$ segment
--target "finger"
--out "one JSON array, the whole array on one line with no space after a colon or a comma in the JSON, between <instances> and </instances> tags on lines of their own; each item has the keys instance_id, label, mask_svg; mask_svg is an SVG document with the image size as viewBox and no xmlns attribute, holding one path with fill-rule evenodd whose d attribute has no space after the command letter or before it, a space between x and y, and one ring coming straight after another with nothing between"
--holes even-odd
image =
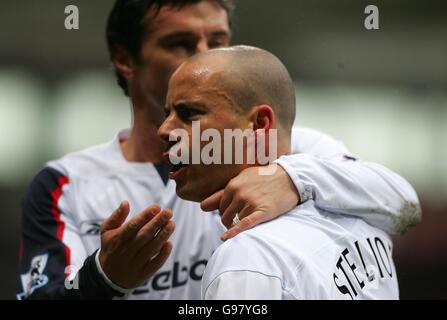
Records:
<instances>
[{"instance_id":1,"label":"finger","mask_svg":"<svg viewBox=\"0 0 447 320\"><path fill-rule=\"evenodd\" d=\"M224 241L225 241L233 237L242 232L252 228L257 225L263 222L265 222L265 213L261 211L257 211L246 217L242 219L239 223L232 227L220 237Z\"/></svg>"},{"instance_id":2,"label":"finger","mask_svg":"<svg viewBox=\"0 0 447 320\"><path fill-rule=\"evenodd\" d=\"M101 226L101 234L107 231L119 228L124 222L129 214L130 210L129 209L129 205L128 201L122 201L117 209L105 220L103 222Z\"/></svg>"},{"instance_id":3,"label":"finger","mask_svg":"<svg viewBox=\"0 0 447 320\"><path fill-rule=\"evenodd\" d=\"M161 268L166 261L169 256L171 252L173 247L171 242L167 240L163 245L160 251L157 256L156 256L151 260L147 262L144 268L144 277L147 278L151 277L155 272Z\"/></svg>"},{"instance_id":4,"label":"finger","mask_svg":"<svg viewBox=\"0 0 447 320\"><path fill-rule=\"evenodd\" d=\"M243 202L244 207L238 211L238 216L240 220L257 212L262 212L262 214L261 218L263 218L263 222L267 221L267 215L260 205L256 207L254 203L253 204L249 204L247 200L244 204ZM256 221L258 225L261 221Z\"/></svg>"},{"instance_id":5,"label":"finger","mask_svg":"<svg viewBox=\"0 0 447 320\"><path fill-rule=\"evenodd\" d=\"M223 224L228 228L226 229L230 229L232 225L233 219L235 217L236 213L240 213L238 212L243 209L243 204L233 199L233 200L222 215L221 220Z\"/></svg>"},{"instance_id":6,"label":"finger","mask_svg":"<svg viewBox=\"0 0 447 320\"><path fill-rule=\"evenodd\" d=\"M210 211L217 210L219 209L221 200L224 193L224 191L223 189L216 192L212 195L206 199L201 202L201 209L204 211Z\"/></svg>"},{"instance_id":7,"label":"finger","mask_svg":"<svg viewBox=\"0 0 447 320\"><path fill-rule=\"evenodd\" d=\"M140 248L144 246L147 242L152 241L159 231L169 222L173 215L171 209L164 209L159 213L150 221L143 227L139 230L136 239L136 244L138 244Z\"/></svg>"},{"instance_id":8,"label":"finger","mask_svg":"<svg viewBox=\"0 0 447 320\"><path fill-rule=\"evenodd\" d=\"M156 249L158 244L161 244L157 250L154 251L159 251L161 248L163 243L166 242L173 233L175 229L175 222L171 220L157 233L157 234L153 240L153 242L154 242Z\"/></svg>"},{"instance_id":9,"label":"finger","mask_svg":"<svg viewBox=\"0 0 447 320\"><path fill-rule=\"evenodd\" d=\"M140 213L129 221L124 225L122 227L122 232L121 237L126 240L136 236L139 230L157 214L161 209L159 205L155 204L145 209Z\"/></svg>"},{"instance_id":10,"label":"finger","mask_svg":"<svg viewBox=\"0 0 447 320\"><path fill-rule=\"evenodd\" d=\"M169 221L158 233L151 241L146 243L146 245L142 247L137 256L137 262L144 265L147 261L151 259L158 254L165 243L173 233L175 229L175 225L174 221Z\"/></svg>"},{"instance_id":11,"label":"finger","mask_svg":"<svg viewBox=\"0 0 447 320\"><path fill-rule=\"evenodd\" d=\"M228 187L228 184L227 186L224 190L224 192L222 196L219 208L220 213L223 214L233 200L233 195L234 193L231 188Z\"/></svg>"}]
</instances>

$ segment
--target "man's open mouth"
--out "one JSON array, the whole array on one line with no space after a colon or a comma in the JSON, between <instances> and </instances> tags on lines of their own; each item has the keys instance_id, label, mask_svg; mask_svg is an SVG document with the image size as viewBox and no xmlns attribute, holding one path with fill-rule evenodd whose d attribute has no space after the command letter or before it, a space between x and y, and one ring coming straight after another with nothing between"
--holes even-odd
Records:
<instances>
[{"instance_id":1,"label":"man's open mouth","mask_svg":"<svg viewBox=\"0 0 447 320\"><path fill-rule=\"evenodd\" d=\"M169 171L172 173L174 173L178 171L184 167L188 166L187 165L180 163L176 165L173 165L172 169Z\"/></svg>"},{"instance_id":2,"label":"man's open mouth","mask_svg":"<svg viewBox=\"0 0 447 320\"><path fill-rule=\"evenodd\" d=\"M187 165L183 164L179 163L181 164L174 165L171 170L169 174L169 178L174 180L176 179L186 171L188 167Z\"/></svg>"},{"instance_id":3,"label":"man's open mouth","mask_svg":"<svg viewBox=\"0 0 447 320\"><path fill-rule=\"evenodd\" d=\"M188 166L189 165L181 163L177 157L172 155L173 154L165 153L164 155L165 159L171 163L175 160L175 162L180 162L177 164L173 164L173 165L170 171L169 176L170 179L175 179L179 176L184 172L185 172Z\"/></svg>"}]
</instances>

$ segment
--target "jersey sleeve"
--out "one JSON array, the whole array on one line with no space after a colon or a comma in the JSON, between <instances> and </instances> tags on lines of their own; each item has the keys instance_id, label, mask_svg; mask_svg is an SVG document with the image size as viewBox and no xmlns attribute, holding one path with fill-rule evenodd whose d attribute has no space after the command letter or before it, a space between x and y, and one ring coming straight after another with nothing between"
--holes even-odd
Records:
<instances>
[{"instance_id":1,"label":"jersey sleeve","mask_svg":"<svg viewBox=\"0 0 447 320\"><path fill-rule=\"evenodd\" d=\"M47 167L37 174L24 197L22 204L22 233L19 260L19 286L21 290L17 295L17 299L109 299L122 296L122 293L116 291L106 284L105 280L96 267L95 256L96 252L91 255L87 254L77 227L68 210L68 196L70 185L70 181L68 177L57 170Z\"/></svg>"},{"instance_id":2,"label":"jersey sleeve","mask_svg":"<svg viewBox=\"0 0 447 320\"><path fill-rule=\"evenodd\" d=\"M383 166L358 160L350 153L343 144L326 135L313 130L305 129L294 129L292 139L292 151L298 154L283 156L276 161L289 175L300 193L301 203L312 199L318 208L326 211L360 217L370 224L392 234L403 234L411 227L420 222L421 212L419 201L415 191L405 179Z\"/></svg>"}]
</instances>

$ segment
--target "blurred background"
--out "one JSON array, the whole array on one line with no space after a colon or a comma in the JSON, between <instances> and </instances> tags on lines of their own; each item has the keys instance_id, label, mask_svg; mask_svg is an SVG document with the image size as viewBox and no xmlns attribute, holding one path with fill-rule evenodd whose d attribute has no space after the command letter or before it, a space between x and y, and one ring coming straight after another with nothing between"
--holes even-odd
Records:
<instances>
[{"instance_id":1,"label":"blurred background","mask_svg":"<svg viewBox=\"0 0 447 320\"><path fill-rule=\"evenodd\" d=\"M236 0L237 7L234 23L234 44L249 44L265 48L280 57L289 69L296 83L298 106L296 124L321 130L342 141L361 159L383 164L402 175L416 188L423 207L423 222L405 235L396 237L394 254L399 276L401 299L447 299L447 293L447 68L447 1L428 0L424 1L300 0ZM0 299L14 299L17 291L17 263L21 216L20 202L26 188L33 176L47 161L86 147L111 140L119 129L127 127L131 124L130 103L122 96L110 67L104 36L105 22L113 1L18 0L1 3L0 18L0 193L1 212L0 235ZM64 7L71 4L78 6L80 13L80 29L69 31L64 28ZM380 14L380 30L366 30L364 9L369 3L378 6Z\"/></svg>"}]
</instances>

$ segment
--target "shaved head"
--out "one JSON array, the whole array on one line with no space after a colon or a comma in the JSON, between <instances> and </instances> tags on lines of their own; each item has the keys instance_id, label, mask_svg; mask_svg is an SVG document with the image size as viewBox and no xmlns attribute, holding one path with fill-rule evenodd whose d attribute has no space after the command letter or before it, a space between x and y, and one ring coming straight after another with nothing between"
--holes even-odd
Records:
<instances>
[{"instance_id":1,"label":"shaved head","mask_svg":"<svg viewBox=\"0 0 447 320\"><path fill-rule=\"evenodd\" d=\"M176 184L176 192L182 199L201 201L224 187L243 170L251 166L262 166L291 151L291 130L295 116L295 97L293 83L284 65L272 53L253 47L237 46L228 48L211 50L194 56L183 63L170 79L167 97L167 117L159 129L159 135L173 146L170 152L179 155L174 149L178 146L183 146L188 158L187 164L177 166L173 174ZM191 161L194 155L203 157L205 153L218 160L205 163ZM172 140L171 134L175 131L184 133L179 142L177 138Z\"/></svg>"},{"instance_id":2,"label":"shaved head","mask_svg":"<svg viewBox=\"0 0 447 320\"><path fill-rule=\"evenodd\" d=\"M182 69L187 68L189 72L199 77L209 74L207 83L215 81L224 90L236 111L243 113L255 106L268 105L272 108L276 115L278 123L278 129L282 129L284 134L289 135L295 118L296 102L293 82L286 68L278 58L265 50L248 46L236 46L232 47L215 49L193 56L179 68L178 72L182 72Z\"/></svg>"}]
</instances>

